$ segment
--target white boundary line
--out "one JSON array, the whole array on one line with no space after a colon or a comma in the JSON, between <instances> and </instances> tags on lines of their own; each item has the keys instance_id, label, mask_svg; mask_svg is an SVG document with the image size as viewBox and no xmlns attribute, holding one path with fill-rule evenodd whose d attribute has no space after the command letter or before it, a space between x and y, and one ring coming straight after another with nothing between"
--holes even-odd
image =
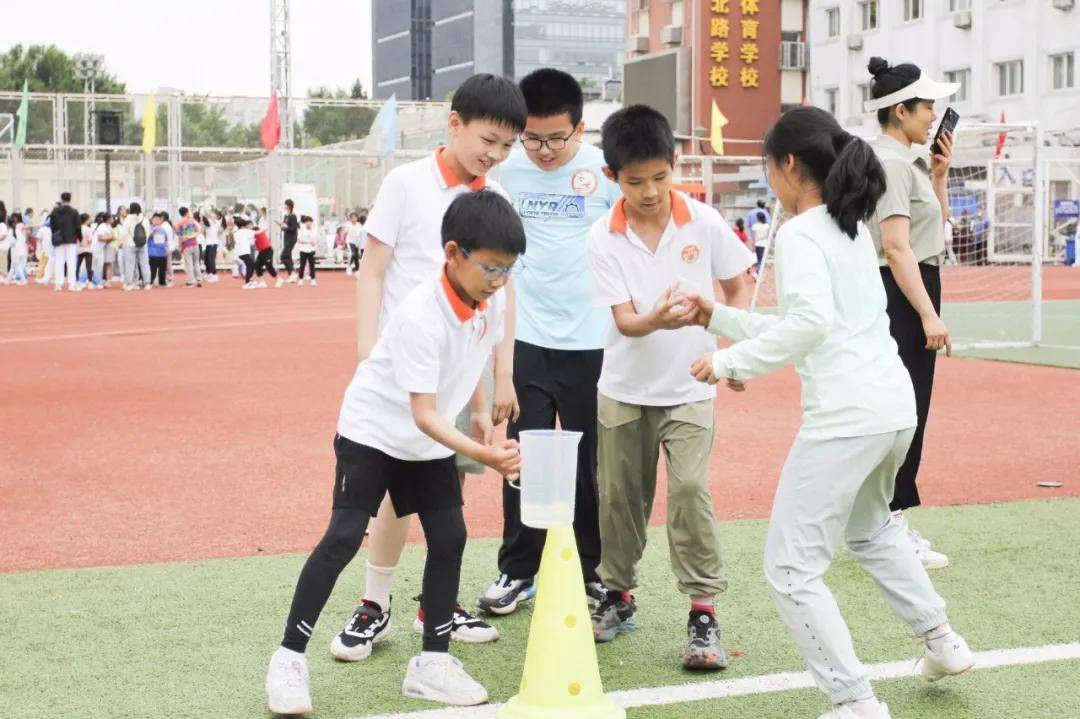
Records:
<instances>
[{"instance_id":1,"label":"white boundary line","mask_svg":"<svg viewBox=\"0 0 1080 719\"><path fill-rule=\"evenodd\" d=\"M0 345L40 342L45 342L117 336L188 332L195 330L210 330L254 327L296 323L307 323L325 321L338 321L355 318L353 314L299 317L292 319L286 319L195 325L179 325L168 327L129 328L120 330L80 333L20 337L0 339Z\"/></svg>"},{"instance_id":2,"label":"white boundary line","mask_svg":"<svg viewBox=\"0 0 1080 719\"><path fill-rule=\"evenodd\" d=\"M627 708L668 705L751 695L781 692L816 687L808 672L786 672L713 681L609 692L608 696L619 706ZM976 663L975 669L983 669L1034 664L1056 661L1080 659L1080 642L985 651L975 653ZM434 709L354 718L359 719L494 719L500 706L492 704L477 707ZM912 676L915 660L904 660L866 666L873 680L897 679Z\"/></svg>"}]
</instances>

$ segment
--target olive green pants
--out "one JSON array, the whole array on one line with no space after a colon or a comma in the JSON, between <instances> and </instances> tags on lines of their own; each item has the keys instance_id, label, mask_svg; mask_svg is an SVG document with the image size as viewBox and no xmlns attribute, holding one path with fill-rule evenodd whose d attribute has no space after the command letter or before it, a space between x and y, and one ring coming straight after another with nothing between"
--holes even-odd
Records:
<instances>
[{"instance_id":1,"label":"olive green pants","mask_svg":"<svg viewBox=\"0 0 1080 719\"><path fill-rule=\"evenodd\" d=\"M628 592L638 586L637 566L645 549L647 524L654 502L659 454L663 450L667 471L667 533L671 566L681 592L691 595L714 595L726 589L717 527L709 487L709 461L714 435L713 400L663 407L622 403L600 394L598 400L598 461L599 515L602 549L599 575L609 589Z\"/></svg>"}]
</instances>

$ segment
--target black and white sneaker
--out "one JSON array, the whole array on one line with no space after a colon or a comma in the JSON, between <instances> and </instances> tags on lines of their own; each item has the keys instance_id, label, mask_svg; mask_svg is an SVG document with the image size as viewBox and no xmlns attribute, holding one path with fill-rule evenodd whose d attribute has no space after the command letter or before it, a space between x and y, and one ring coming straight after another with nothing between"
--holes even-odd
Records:
<instances>
[{"instance_id":1,"label":"black and white sneaker","mask_svg":"<svg viewBox=\"0 0 1080 719\"><path fill-rule=\"evenodd\" d=\"M465 610L461 605L456 604L452 617L451 640L466 643L487 643L496 641L499 637L498 630ZM414 631L422 634L424 630L424 617L423 610L419 609L413 625Z\"/></svg>"},{"instance_id":2,"label":"black and white sneaker","mask_svg":"<svg viewBox=\"0 0 1080 719\"><path fill-rule=\"evenodd\" d=\"M585 591L588 604L594 607L603 602L607 595L607 589L600 581L590 582L585 584Z\"/></svg>"},{"instance_id":3,"label":"black and white sneaker","mask_svg":"<svg viewBox=\"0 0 1080 719\"><path fill-rule=\"evenodd\" d=\"M391 629L391 613L388 608L384 613L377 603L365 600L356 610L346 626L332 641L330 649L333 656L342 661L360 661L370 656L374 644L385 640Z\"/></svg>"},{"instance_id":4,"label":"black and white sneaker","mask_svg":"<svg viewBox=\"0 0 1080 719\"><path fill-rule=\"evenodd\" d=\"M691 611L688 622L688 644L683 656L683 666L688 669L713 670L723 669L727 667L727 656L721 641L719 627L714 614L704 611Z\"/></svg>"},{"instance_id":5,"label":"black and white sneaker","mask_svg":"<svg viewBox=\"0 0 1080 719\"><path fill-rule=\"evenodd\" d=\"M594 636L596 643L604 643L612 640L620 634L631 632L637 628L636 619L636 604L632 595L626 600L621 592L609 590L606 597L592 613L592 623Z\"/></svg>"},{"instance_id":6,"label":"black and white sneaker","mask_svg":"<svg viewBox=\"0 0 1080 719\"><path fill-rule=\"evenodd\" d=\"M531 599L535 596L536 589L533 579L511 579L507 574L502 574L477 598L477 604L481 611L491 614L500 615L507 615L513 613L521 602Z\"/></svg>"}]
</instances>

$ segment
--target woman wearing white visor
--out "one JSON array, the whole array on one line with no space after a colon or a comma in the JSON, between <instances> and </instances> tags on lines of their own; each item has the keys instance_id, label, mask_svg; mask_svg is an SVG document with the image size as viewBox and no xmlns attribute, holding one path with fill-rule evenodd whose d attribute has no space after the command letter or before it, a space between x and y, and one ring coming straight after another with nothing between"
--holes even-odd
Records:
<instances>
[{"instance_id":1,"label":"woman wearing white visor","mask_svg":"<svg viewBox=\"0 0 1080 719\"><path fill-rule=\"evenodd\" d=\"M891 510L907 531L921 561L928 570L948 566L948 556L931 548L930 542L909 527L902 511L921 505L916 480L921 460L924 432L929 411L937 351L943 349L951 356L950 333L940 316L941 294L939 267L946 253L944 225L949 215L947 177L952 155L953 135L944 135L935 154L928 149L936 119L933 101L949 97L959 89L958 83L937 83L912 64L890 65L883 58L873 57L867 67L872 76L871 99L865 103L866 112L876 111L882 134L871 143L886 173L886 192L878 202L874 216L867 222L876 247L886 294L890 331L914 386L918 424L908 454L897 475Z\"/></svg>"}]
</instances>

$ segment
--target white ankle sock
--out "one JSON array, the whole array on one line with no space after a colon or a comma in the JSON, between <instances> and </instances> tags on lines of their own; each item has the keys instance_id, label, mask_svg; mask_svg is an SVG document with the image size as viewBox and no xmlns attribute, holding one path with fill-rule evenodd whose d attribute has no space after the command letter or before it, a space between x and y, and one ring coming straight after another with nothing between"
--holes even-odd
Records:
<instances>
[{"instance_id":1,"label":"white ankle sock","mask_svg":"<svg viewBox=\"0 0 1080 719\"><path fill-rule=\"evenodd\" d=\"M875 719L879 714L879 703L873 693L871 692L852 701L843 703L858 717L866 717L869 719Z\"/></svg>"},{"instance_id":2,"label":"white ankle sock","mask_svg":"<svg viewBox=\"0 0 1080 719\"><path fill-rule=\"evenodd\" d=\"M928 647L933 651L937 651L941 646L953 632L949 624L945 623L938 627L925 633L923 638Z\"/></svg>"},{"instance_id":3,"label":"white ankle sock","mask_svg":"<svg viewBox=\"0 0 1080 719\"><path fill-rule=\"evenodd\" d=\"M366 562L366 590L364 598L379 605L382 611L388 611L390 602L390 594L393 583L396 566L380 567Z\"/></svg>"},{"instance_id":4,"label":"white ankle sock","mask_svg":"<svg viewBox=\"0 0 1080 719\"><path fill-rule=\"evenodd\" d=\"M421 662L426 662L444 659L448 656L448 652L440 652L422 651L420 655Z\"/></svg>"}]
</instances>

